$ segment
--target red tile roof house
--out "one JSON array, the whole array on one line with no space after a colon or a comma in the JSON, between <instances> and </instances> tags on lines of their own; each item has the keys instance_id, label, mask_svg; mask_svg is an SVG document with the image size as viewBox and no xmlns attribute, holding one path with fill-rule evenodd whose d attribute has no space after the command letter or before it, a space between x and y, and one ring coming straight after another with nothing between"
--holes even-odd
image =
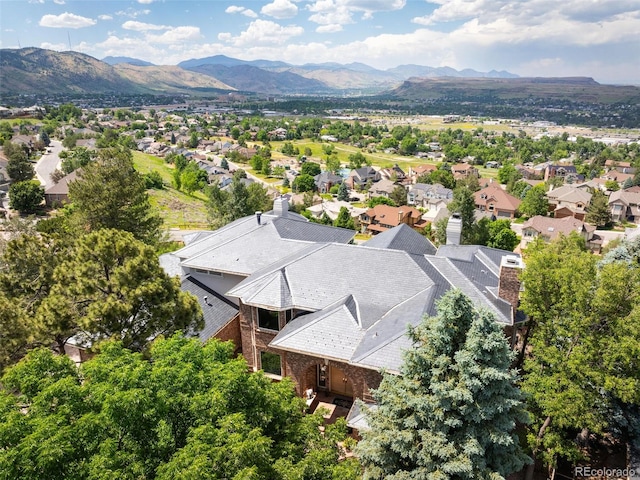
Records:
<instances>
[{"instance_id":1,"label":"red tile roof house","mask_svg":"<svg viewBox=\"0 0 640 480\"><path fill-rule=\"evenodd\" d=\"M395 207L381 204L369 209L364 213L360 215L360 220L362 228L362 232L375 235L395 227L401 224L405 224L416 229L423 229L427 222L421 220L422 213L414 207L407 206Z\"/></svg>"},{"instance_id":2,"label":"red tile roof house","mask_svg":"<svg viewBox=\"0 0 640 480\"><path fill-rule=\"evenodd\" d=\"M603 239L595 234L596 226L591 225L572 217L557 218L541 216L534 216L525 222L522 227L522 236L520 245L522 249L526 248L534 239L540 237L546 242L550 242L557 238L560 234L567 236L572 232L578 233L585 241L588 248L595 253L599 253L601 249Z\"/></svg>"},{"instance_id":3,"label":"red tile roof house","mask_svg":"<svg viewBox=\"0 0 640 480\"><path fill-rule=\"evenodd\" d=\"M208 299L201 298L204 311L214 310L221 301L213 292L230 301L234 307L217 324L228 330L236 322L241 351L251 370L267 369L267 374L276 380L288 375L294 382L299 396L308 390L372 401L370 390L379 387L382 369L398 374L402 361L402 352L412 344L406 334L408 325L417 325L424 315L434 315L437 300L450 288L459 288L477 305L489 309L508 335L514 335L523 315L516 316L520 286L517 275L523 266L520 257L510 252L479 246L446 245L437 250L426 238L404 225L384 232L361 245L348 244L355 232L307 222L304 218L287 210L282 201L277 201L274 212L242 218L214 232L205 232L182 249L167 255L175 259L185 283L189 279L198 281ZM202 338L219 336L213 324Z\"/></svg>"},{"instance_id":4,"label":"red tile roof house","mask_svg":"<svg viewBox=\"0 0 640 480\"><path fill-rule=\"evenodd\" d=\"M436 170L437 170L437 166L430 164L424 164L413 167L409 167L408 172L408 177L411 179L412 183L416 183L418 177L424 174L428 174Z\"/></svg>"},{"instance_id":5,"label":"red tile roof house","mask_svg":"<svg viewBox=\"0 0 640 480\"><path fill-rule=\"evenodd\" d=\"M505 218L514 219L521 200L509 194L498 185L492 184L481 190L474 193L474 200L476 208L484 212L490 212L499 218Z\"/></svg>"}]
</instances>

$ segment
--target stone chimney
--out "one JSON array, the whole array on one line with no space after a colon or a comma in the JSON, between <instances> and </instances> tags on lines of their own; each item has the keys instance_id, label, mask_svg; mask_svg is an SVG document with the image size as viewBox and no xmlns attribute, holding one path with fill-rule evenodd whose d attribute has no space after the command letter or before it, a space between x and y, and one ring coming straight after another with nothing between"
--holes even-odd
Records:
<instances>
[{"instance_id":1,"label":"stone chimney","mask_svg":"<svg viewBox=\"0 0 640 480\"><path fill-rule=\"evenodd\" d=\"M511 304L514 312L518 308L521 282L520 283L519 277L520 273L524 267L522 260L518 255L506 255L502 257L499 274L498 296Z\"/></svg>"},{"instance_id":2,"label":"stone chimney","mask_svg":"<svg viewBox=\"0 0 640 480\"><path fill-rule=\"evenodd\" d=\"M281 196L274 200L273 210L275 215L281 217L288 217L289 205L287 199Z\"/></svg>"},{"instance_id":3,"label":"stone chimney","mask_svg":"<svg viewBox=\"0 0 640 480\"><path fill-rule=\"evenodd\" d=\"M446 245L461 245L462 221L459 213L453 213L449 220L447 224L446 233Z\"/></svg>"}]
</instances>

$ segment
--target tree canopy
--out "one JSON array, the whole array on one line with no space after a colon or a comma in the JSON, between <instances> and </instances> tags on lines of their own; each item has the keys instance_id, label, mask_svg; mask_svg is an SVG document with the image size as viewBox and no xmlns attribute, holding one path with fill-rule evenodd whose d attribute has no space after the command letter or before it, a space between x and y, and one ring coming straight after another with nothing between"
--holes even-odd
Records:
<instances>
[{"instance_id":1,"label":"tree canopy","mask_svg":"<svg viewBox=\"0 0 640 480\"><path fill-rule=\"evenodd\" d=\"M575 233L547 245L536 241L527 248L525 259L527 267L521 276L526 287L522 296L522 308L530 317L528 354L524 364L525 375L522 385L529 395L530 410L535 416L528 437L533 454L550 466L556 466L559 458L574 460L581 459L585 453L579 442L593 435L600 437L604 435L624 441L640 434L638 426L633 420L637 413L633 413L640 403L640 286L640 270L636 262L630 263L614 257L598 264L598 258L584 250L584 240Z\"/></svg>"},{"instance_id":2,"label":"tree canopy","mask_svg":"<svg viewBox=\"0 0 640 480\"><path fill-rule=\"evenodd\" d=\"M199 340L175 336L155 341L148 352L149 359L125 349L120 342L102 344L100 353L77 369L67 357L54 355L47 349L36 349L4 375L0 392L0 470L3 478L40 479L84 478L88 479L123 478L170 479L180 478L281 480L311 478L322 480L355 479L359 471L357 460L338 461L344 453L338 442L346 437L344 420L327 428L323 435L318 427L324 422L321 413L305 416L303 400L296 396L291 381L273 382L261 373L249 373L245 360L233 356L233 345L215 340L202 345Z\"/></svg>"},{"instance_id":3,"label":"tree canopy","mask_svg":"<svg viewBox=\"0 0 640 480\"><path fill-rule=\"evenodd\" d=\"M104 228L113 228L130 232L138 239L151 244L159 240L161 232L162 219L152 207L149 200L144 179L134 168L131 153L128 149L116 148L108 148L99 151L96 161L89 163L79 172L77 180L69 183L69 195L74 207L74 215L83 230L93 231Z\"/></svg>"},{"instance_id":4,"label":"tree canopy","mask_svg":"<svg viewBox=\"0 0 640 480\"><path fill-rule=\"evenodd\" d=\"M379 388L372 393L379 407L366 413L370 428L362 431L362 439L356 449L365 470L364 479L415 479L434 478L443 479L505 478L510 474L520 470L528 459L522 450L515 432L516 423L528 421L520 392L515 385L517 374L510 366L513 356L503 332L491 313L475 310L470 300L458 290L451 290L442 297L437 306L438 315L424 320L408 332L413 346L406 351L399 376L386 373Z\"/></svg>"}]
</instances>

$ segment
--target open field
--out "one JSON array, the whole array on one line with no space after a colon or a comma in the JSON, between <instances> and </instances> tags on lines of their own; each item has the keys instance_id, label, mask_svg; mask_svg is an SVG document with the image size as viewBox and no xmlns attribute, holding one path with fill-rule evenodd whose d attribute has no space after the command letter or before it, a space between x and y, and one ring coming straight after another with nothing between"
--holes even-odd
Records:
<instances>
[{"instance_id":1,"label":"open field","mask_svg":"<svg viewBox=\"0 0 640 480\"><path fill-rule=\"evenodd\" d=\"M163 159L140 152L133 152L134 166L141 174L158 171L162 177L166 188L162 190L150 190L149 193L151 202L154 207L158 208L165 223L165 228L195 229L202 228L208 228L207 219L207 213L205 205L206 197L202 192L196 192L191 196L172 187L172 168L165 163Z\"/></svg>"}]
</instances>

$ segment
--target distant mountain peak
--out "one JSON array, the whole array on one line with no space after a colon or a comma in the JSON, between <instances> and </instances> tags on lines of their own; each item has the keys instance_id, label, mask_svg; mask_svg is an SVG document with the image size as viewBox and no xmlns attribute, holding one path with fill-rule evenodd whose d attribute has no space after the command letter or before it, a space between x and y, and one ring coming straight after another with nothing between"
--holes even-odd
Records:
<instances>
[{"instance_id":1,"label":"distant mountain peak","mask_svg":"<svg viewBox=\"0 0 640 480\"><path fill-rule=\"evenodd\" d=\"M110 65L115 65L125 63L137 66L154 66L154 64L149 62L134 58L122 56L108 56L104 58L103 57L102 61Z\"/></svg>"}]
</instances>

